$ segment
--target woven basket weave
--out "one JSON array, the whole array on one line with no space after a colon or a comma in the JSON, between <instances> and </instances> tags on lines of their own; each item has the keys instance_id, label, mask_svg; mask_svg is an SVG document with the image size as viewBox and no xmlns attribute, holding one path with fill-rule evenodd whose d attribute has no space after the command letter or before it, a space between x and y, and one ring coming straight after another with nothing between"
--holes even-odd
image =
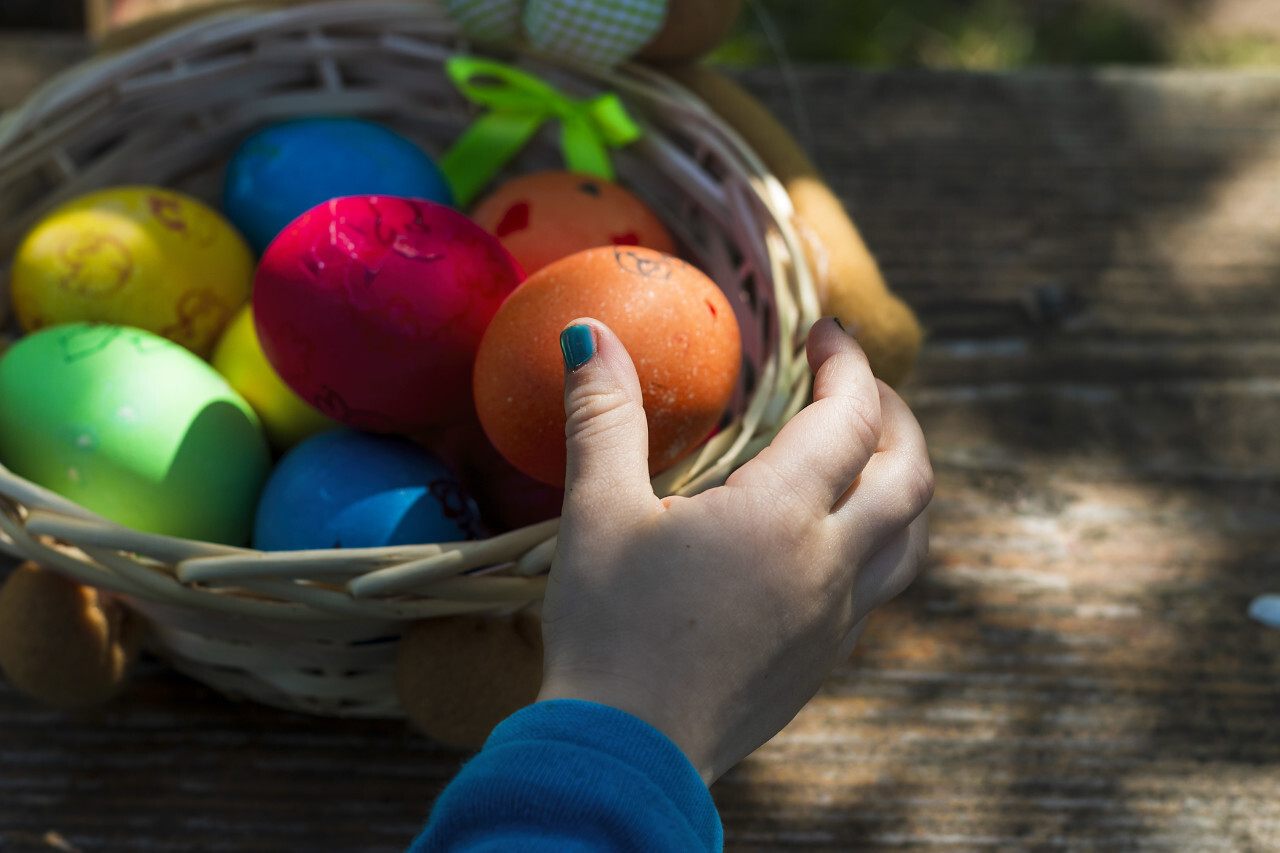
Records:
<instances>
[{"instance_id":1,"label":"woven basket weave","mask_svg":"<svg viewBox=\"0 0 1280 853\"><path fill-rule=\"evenodd\" d=\"M814 287L791 225L787 194L740 139L698 100L656 71L632 65L613 72L590 71L521 50L497 51L469 43L434 2L348 2L242 8L191 22L122 51L90 60L53 80L0 120L0 259L7 260L34 221L56 204L94 188L141 183L170 186L218 206L221 170L237 143L266 123L314 113L360 115L394 127L438 157L476 116L477 108L462 99L443 73L442 62L458 51L496 58L537 74L576 98L617 91L646 132L641 141L614 153L619 180L647 201L676 234L684 256L711 276L726 292L743 332L744 369L728 423L700 452L654 479L658 494L690 494L720 484L737 465L757 453L807 400L810 379L803 351L804 335L819 313ZM177 669L229 695L293 710L336 716L401 717L394 686L396 640L413 620L465 613L508 613L539 602L557 539L555 520L474 542L362 549L271 553L143 533L116 525L0 467L0 547L115 595L147 621L150 648ZM509 169L513 173L562 166L552 129L546 129Z\"/></svg>"}]
</instances>

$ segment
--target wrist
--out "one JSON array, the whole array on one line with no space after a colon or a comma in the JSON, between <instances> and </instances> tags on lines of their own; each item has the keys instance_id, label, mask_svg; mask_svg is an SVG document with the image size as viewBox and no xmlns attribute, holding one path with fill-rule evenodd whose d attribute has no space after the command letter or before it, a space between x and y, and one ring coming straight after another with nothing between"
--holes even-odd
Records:
<instances>
[{"instance_id":1,"label":"wrist","mask_svg":"<svg viewBox=\"0 0 1280 853\"><path fill-rule=\"evenodd\" d=\"M719 776L710 760L708 751L702 747L700 738L672 714L668 703L646 686L634 680L610 675L574 673L571 677L546 673L537 698L538 702L566 699L585 701L614 708L639 719L666 737L683 753L705 784L709 786Z\"/></svg>"}]
</instances>

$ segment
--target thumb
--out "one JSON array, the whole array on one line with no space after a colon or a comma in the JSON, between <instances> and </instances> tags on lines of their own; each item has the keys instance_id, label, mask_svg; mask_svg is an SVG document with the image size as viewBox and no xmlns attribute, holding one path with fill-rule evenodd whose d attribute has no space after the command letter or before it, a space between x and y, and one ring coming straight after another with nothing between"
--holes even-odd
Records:
<instances>
[{"instance_id":1,"label":"thumb","mask_svg":"<svg viewBox=\"0 0 1280 853\"><path fill-rule=\"evenodd\" d=\"M575 320L561 332L561 346L565 364L564 401L566 416L566 474L563 518L566 523L586 522L621 526L655 511L660 506L651 486L648 468L648 432L639 380L631 358L617 336L601 322L585 318Z\"/></svg>"}]
</instances>

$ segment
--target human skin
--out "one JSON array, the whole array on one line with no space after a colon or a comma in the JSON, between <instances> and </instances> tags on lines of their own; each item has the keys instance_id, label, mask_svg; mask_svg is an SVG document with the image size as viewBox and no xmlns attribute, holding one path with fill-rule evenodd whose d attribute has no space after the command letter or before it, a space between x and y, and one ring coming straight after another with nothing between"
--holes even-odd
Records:
<instances>
[{"instance_id":1,"label":"human skin","mask_svg":"<svg viewBox=\"0 0 1280 853\"><path fill-rule=\"evenodd\" d=\"M921 429L901 397L873 376L862 349L831 318L817 322L808 334L807 354L814 377L814 400L785 426L766 449L735 471L724 485L690 497L656 497L647 470L647 438L640 389L631 360L616 335L596 320L581 318L569 326L587 326L595 353L578 368L565 370L567 481L558 545L543 604L544 671L539 700L574 698L615 706L655 726L681 749L708 784L781 730L816 692L833 667L849 655L870 612L899 593L915 578L928 550L927 506L933 495L933 474Z\"/></svg>"}]
</instances>

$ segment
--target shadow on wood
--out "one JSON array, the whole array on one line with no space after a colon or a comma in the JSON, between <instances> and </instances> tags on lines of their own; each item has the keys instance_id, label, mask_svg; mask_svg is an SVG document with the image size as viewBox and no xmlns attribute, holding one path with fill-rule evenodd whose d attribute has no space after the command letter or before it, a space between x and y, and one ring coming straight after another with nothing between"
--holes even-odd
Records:
<instances>
[{"instance_id":1,"label":"shadow on wood","mask_svg":"<svg viewBox=\"0 0 1280 853\"><path fill-rule=\"evenodd\" d=\"M932 564L923 579L873 621L859 651L787 730L717 787L732 850L963 849L1092 849L1154 845L1186 849L1266 849L1280 843L1273 793L1280 767L1280 637L1244 617L1251 596L1280 586L1280 344L1280 81L1267 76L1052 72L1011 75L864 74L813 70L798 77L809 114L827 119L815 138L816 157L849 205L892 285L919 311L932 337L906 395L925 428L938 473ZM785 117L788 94L780 78L758 73L746 81Z\"/></svg>"}]
</instances>

